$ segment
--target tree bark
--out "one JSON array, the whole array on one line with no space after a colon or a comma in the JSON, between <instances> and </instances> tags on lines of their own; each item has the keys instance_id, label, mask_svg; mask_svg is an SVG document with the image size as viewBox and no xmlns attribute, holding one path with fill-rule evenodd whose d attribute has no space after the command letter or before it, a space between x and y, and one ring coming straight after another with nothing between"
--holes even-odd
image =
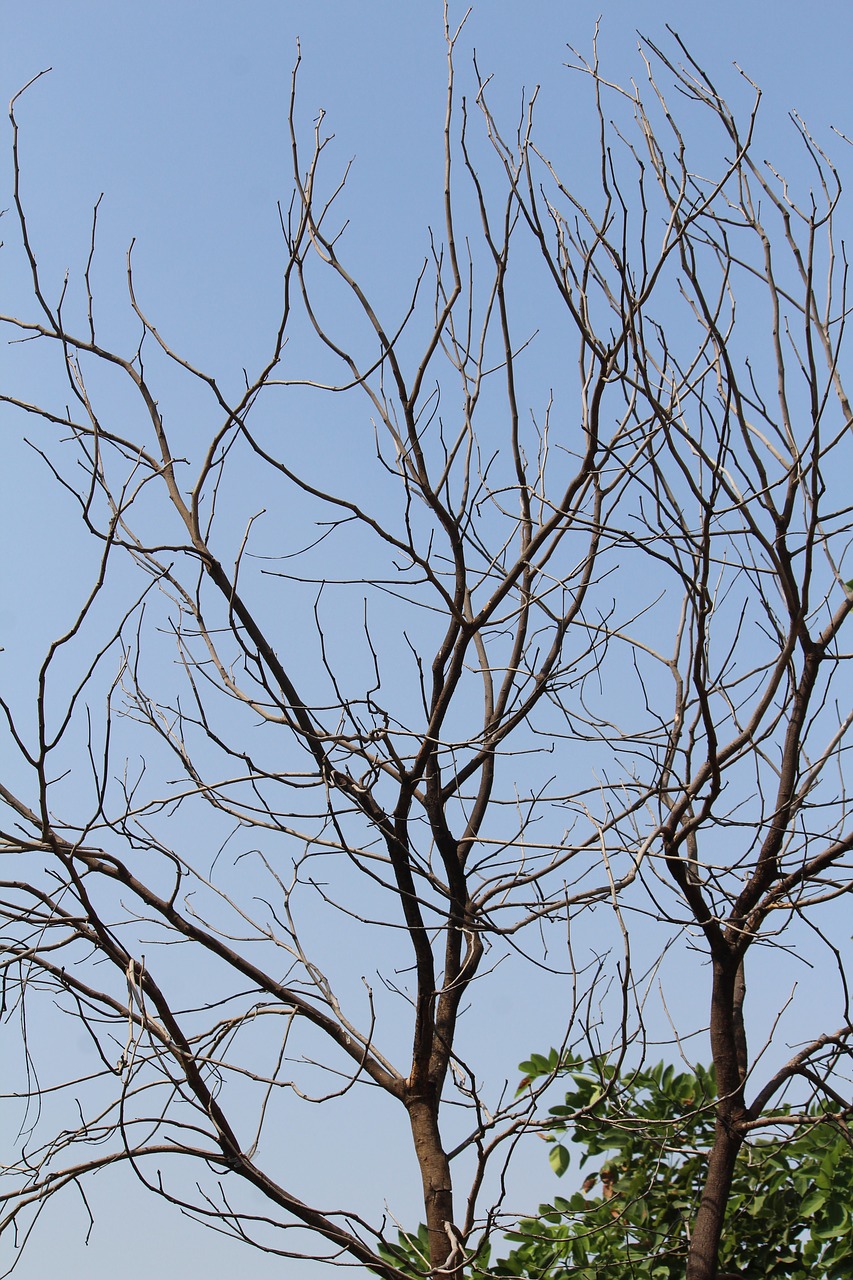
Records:
<instances>
[{"instance_id":1,"label":"tree bark","mask_svg":"<svg viewBox=\"0 0 853 1280\"><path fill-rule=\"evenodd\" d=\"M689 1247L686 1280L718 1280L718 1263L719 1249L737 1156L744 1139L743 1121L746 1115L743 1094L747 1070L746 1040L743 1022L743 1006L746 990L743 958L734 954L725 943L717 941L714 959L710 1035L717 1080L718 1096L714 1142L709 1158L706 1180Z\"/></svg>"},{"instance_id":2,"label":"tree bark","mask_svg":"<svg viewBox=\"0 0 853 1280\"><path fill-rule=\"evenodd\" d=\"M453 1221L453 1204L452 1183L448 1159L441 1142L435 1106L430 1099L422 1096L411 1099L407 1104L417 1158L422 1178L426 1220L429 1233L431 1271L452 1277L459 1274L454 1262L461 1263L461 1252L456 1259L451 1257L455 1249L456 1232Z\"/></svg>"},{"instance_id":3,"label":"tree bark","mask_svg":"<svg viewBox=\"0 0 853 1280\"><path fill-rule=\"evenodd\" d=\"M718 1280L718 1253L736 1159L743 1141L742 1135L732 1128L726 1117L718 1113L714 1143L710 1155L705 1186L693 1229L688 1256L686 1280Z\"/></svg>"}]
</instances>

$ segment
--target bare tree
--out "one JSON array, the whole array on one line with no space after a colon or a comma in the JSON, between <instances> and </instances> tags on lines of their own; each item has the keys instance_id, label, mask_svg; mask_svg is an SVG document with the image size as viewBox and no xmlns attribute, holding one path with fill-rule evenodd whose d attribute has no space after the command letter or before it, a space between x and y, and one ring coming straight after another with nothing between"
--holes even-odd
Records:
<instances>
[{"instance_id":1,"label":"bare tree","mask_svg":"<svg viewBox=\"0 0 853 1280\"><path fill-rule=\"evenodd\" d=\"M716 1137L690 1241L689 1280L713 1277L735 1157L756 1127L803 1118L780 1103L795 1082L848 1115L839 1068L853 1030L832 903L850 889L851 827L843 774L851 713L842 637L853 599L842 568L850 534L851 414L842 381L846 265L833 237L841 186L832 162L796 120L815 185L803 198L752 155L759 92L741 124L704 71L644 44L647 94L606 82L596 61L573 63L594 89L601 164L593 194L569 186L534 141L535 94L508 140L479 78L470 106L456 98L454 56L460 34L449 28L443 227L398 314L382 317L347 262L342 178L327 186L322 116L306 159L291 98L293 198L282 215L283 309L269 348L237 397L173 348L139 301L129 253L126 281L139 338L131 351L103 339L90 286L97 208L80 317L43 277L27 218L14 100L15 214L32 282L33 314L1 317L13 340L35 340L63 370L70 408L5 388L1 400L37 423L36 444L57 484L73 495L98 556L83 606L44 656L31 706L4 699L7 748L16 751L15 786L3 786L3 1012L21 1026L22 1071L11 1096L29 1095L18 1157L4 1167L3 1225L25 1235L53 1194L118 1161L186 1211L272 1253L361 1263L389 1279L407 1274L381 1250L394 1228L391 1187L376 1187L374 1212L305 1195L280 1140L286 1108L373 1090L410 1130L430 1239L423 1275L462 1275L503 1220L505 1173L521 1136L541 1125L540 1088L516 1095L478 1059L461 1013L511 970L533 1000L542 968L565 977L554 1043L622 1059L645 1042L644 984L631 953L689 947L710 959L710 993L692 978L719 1078ZM753 943L786 948L802 929L821 939L838 977L839 1019L761 1077L747 1058L744 975ZM44 1066L35 1023L65 1018L88 1036L89 1053ZM687 137L715 128L715 154L694 162ZM176 376L191 384L194 409L168 407ZM533 299L541 333L535 338L512 318ZM555 351L553 388L543 385L534 354ZM297 334L301 368L285 346Z\"/></svg>"}]
</instances>

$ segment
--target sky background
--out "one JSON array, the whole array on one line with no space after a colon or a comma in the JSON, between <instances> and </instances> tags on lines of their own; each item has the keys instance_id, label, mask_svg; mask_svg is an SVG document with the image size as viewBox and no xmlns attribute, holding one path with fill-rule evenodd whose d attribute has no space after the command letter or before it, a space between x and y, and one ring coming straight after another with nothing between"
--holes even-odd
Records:
<instances>
[{"instance_id":1,"label":"sky background","mask_svg":"<svg viewBox=\"0 0 853 1280\"><path fill-rule=\"evenodd\" d=\"M66 269L79 273L88 251L92 207L103 191L94 287L99 316L115 343L132 330L124 301L125 255L132 239L139 300L174 347L234 386L265 344L279 307L281 248L276 201L289 199L288 99L298 37L302 51L297 114L306 144L319 109L335 138L332 171L355 159L347 194L353 259L379 298L399 299L399 281L411 279L427 247L426 226L439 220L445 75L441 6L433 0L370 2L173 0L0 2L0 94L5 101L43 68L53 68L19 103L24 192L44 279L57 298ZM665 43L669 23L725 90L747 98L731 62L737 61L765 93L761 145L784 169L800 162L787 110L799 111L816 137L838 151L829 127L853 134L849 73L853 16L848 4L725 0L712 6L634 2L511 3L479 0L456 53L461 88L475 48L480 71L494 75L492 103L514 121L523 91L540 84L539 122L546 149L582 168L595 154L585 124L586 85L563 69L569 43L588 53L599 13L601 62L613 80L644 76L636 50L636 30ZM265 1259L179 1219L174 1211L139 1192L128 1174L107 1174L88 1187L97 1222L86 1245L84 1214L72 1193L50 1209L15 1274L22 1280L61 1274L65 1280L132 1280L157 1274L216 1279L308 1274L308 1268ZM73 544L59 543L39 587L36 622L31 571L16 547L41 551L56 529L32 491L39 478L32 459L16 452L0 475L4 535L16 543L3 558L0 616L24 674L40 628L49 635L74 597ZM0 256L1 311L30 310L15 228L7 214L0 225L7 244ZM294 1156L334 1183L337 1154L332 1132ZM0 150L0 209L11 205L10 128L4 125ZM0 348L0 382L15 384L28 353ZM530 1208L551 1186L545 1160L530 1165ZM516 1058L541 1044L519 1044Z\"/></svg>"}]
</instances>

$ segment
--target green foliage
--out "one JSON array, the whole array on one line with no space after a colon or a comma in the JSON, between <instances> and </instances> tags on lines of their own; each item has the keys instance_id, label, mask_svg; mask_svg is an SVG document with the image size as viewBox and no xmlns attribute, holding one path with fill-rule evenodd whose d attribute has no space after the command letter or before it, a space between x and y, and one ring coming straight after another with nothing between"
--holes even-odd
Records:
<instances>
[{"instance_id":1,"label":"green foliage","mask_svg":"<svg viewBox=\"0 0 853 1280\"><path fill-rule=\"evenodd\" d=\"M580 1148L577 1170L588 1167L580 1189L540 1206L537 1216L523 1219L506 1238L512 1248L504 1259L491 1263L485 1251L466 1273L471 1278L523 1277L534 1280L683 1280L690 1225L698 1206L714 1134L716 1086L713 1070L699 1066L682 1074L664 1063L622 1077L604 1060L591 1063L572 1058L561 1061L554 1050L521 1064L523 1090L536 1080L559 1072L572 1082L564 1102L551 1109L550 1163L560 1177L573 1165L572 1148ZM837 1126L813 1110L804 1124L778 1125L771 1136L759 1136L746 1143L737 1162L720 1256L720 1269L753 1280L846 1280L853 1276L853 1149ZM383 1256L414 1277L428 1273L426 1228L414 1236L401 1233L399 1245L383 1251Z\"/></svg>"},{"instance_id":2,"label":"green foliage","mask_svg":"<svg viewBox=\"0 0 853 1280\"><path fill-rule=\"evenodd\" d=\"M415 1280L425 1280L430 1276L429 1255L429 1234L426 1225L420 1224L417 1233L399 1232L396 1245L380 1244L377 1249L381 1257ZM480 1249L467 1275L476 1280L495 1274L489 1267L490 1248L486 1243Z\"/></svg>"},{"instance_id":3,"label":"green foliage","mask_svg":"<svg viewBox=\"0 0 853 1280\"><path fill-rule=\"evenodd\" d=\"M552 1108L551 1165L560 1173L570 1166L569 1148L561 1141L567 1134L581 1150L579 1169L599 1155L606 1159L585 1178L581 1190L541 1206L537 1217L523 1220L507 1239L515 1245L508 1257L494 1266L491 1276L518 1276L549 1280L569 1275L580 1280L682 1280L690 1228L700 1198L714 1132L714 1071L701 1067L679 1074L671 1064L619 1077L606 1060L590 1064L568 1058L558 1069L573 1082L563 1104ZM754 1280L801 1280L819 1275L826 1280L848 1280L853 1273L853 1149L837 1128L813 1111L807 1124L777 1127L773 1137L758 1137L744 1145L736 1167L720 1256L720 1268ZM547 1072L533 1069L546 1060L535 1057L522 1065L526 1085ZM547 1075L555 1070L549 1058Z\"/></svg>"},{"instance_id":4,"label":"green foliage","mask_svg":"<svg viewBox=\"0 0 853 1280\"><path fill-rule=\"evenodd\" d=\"M378 1251L383 1260L396 1266L401 1270L413 1276L423 1276L429 1273L429 1234L426 1226L421 1223L416 1234L400 1232L397 1245L379 1244Z\"/></svg>"}]
</instances>

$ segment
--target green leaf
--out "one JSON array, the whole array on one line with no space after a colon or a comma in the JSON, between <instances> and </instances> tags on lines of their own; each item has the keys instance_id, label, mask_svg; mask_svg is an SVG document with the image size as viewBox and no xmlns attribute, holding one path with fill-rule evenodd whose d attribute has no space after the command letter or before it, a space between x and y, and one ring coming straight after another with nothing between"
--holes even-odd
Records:
<instances>
[{"instance_id":1,"label":"green leaf","mask_svg":"<svg viewBox=\"0 0 853 1280\"><path fill-rule=\"evenodd\" d=\"M827 1239L843 1234L847 1228L847 1212L839 1199L827 1204L825 1211L821 1216L820 1225L812 1229L815 1236L820 1239Z\"/></svg>"},{"instance_id":2,"label":"green leaf","mask_svg":"<svg viewBox=\"0 0 853 1280\"><path fill-rule=\"evenodd\" d=\"M815 1186L804 1198L801 1202L800 1211L804 1219L810 1217L816 1212L823 1207L827 1197L827 1190Z\"/></svg>"},{"instance_id":3,"label":"green leaf","mask_svg":"<svg viewBox=\"0 0 853 1280\"><path fill-rule=\"evenodd\" d=\"M549 1153L549 1161L552 1168L558 1176L563 1176L569 1166L570 1159L568 1150L562 1144L554 1144Z\"/></svg>"}]
</instances>

